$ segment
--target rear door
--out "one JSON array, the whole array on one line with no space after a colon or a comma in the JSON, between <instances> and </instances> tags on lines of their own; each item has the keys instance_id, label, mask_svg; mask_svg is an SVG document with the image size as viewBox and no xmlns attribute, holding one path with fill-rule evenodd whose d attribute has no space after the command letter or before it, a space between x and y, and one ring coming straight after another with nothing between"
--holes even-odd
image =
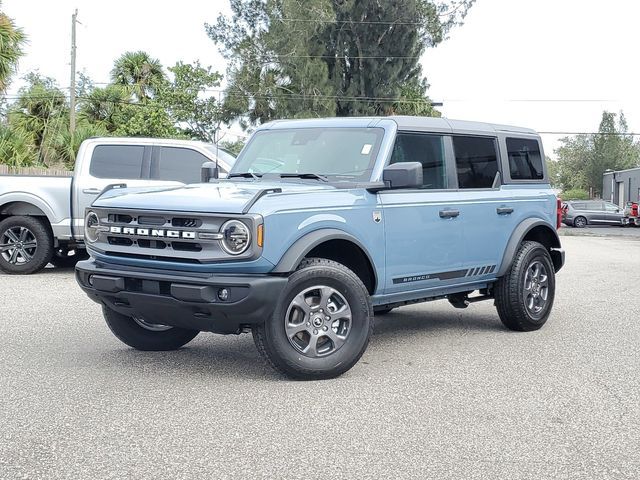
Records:
<instances>
[{"instance_id":1,"label":"rear door","mask_svg":"<svg viewBox=\"0 0 640 480\"><path fill-rule=\"evenodd\" d=\"M419 189L400 189L379 192L379 199L382 209L386 250L386 264L385 293L390 294L418 290L431 289L458 283L463 276L460 252L465 248L457 203L458 199L451 164L446 158L451 156L450 135L398 132L390 162L420 162L423 166L423 187Z\"/></svg>"},{"instance_id":2,"label":"rear door","mask_svg":"<svg viewBox=\"0 0 640 480\"><path fill-rule=\"evenodd\" d=\"M460 219L463 227L464 247L460 252L463 263L462 268L467 270L466 277L467 281L477 281L494 276L499 266L509 238L524 211L520 202L514 196L513 191L503 191L499 182L500 162L497 137L456 135L453 140L457 178L460 196Z\"/></svg>"},{"instance_id":3,"label":"rear door","mask_svg":"<svg viewBox=\"0 0 640 480\"><path fill-rule=\"evenodd\" d=\"M587 216L589 223L600 224L604 224L608 222L606 212L604 206L604 202L600 201L587 201L586 204L587 212Z\"/></svg>"}]
</instances>

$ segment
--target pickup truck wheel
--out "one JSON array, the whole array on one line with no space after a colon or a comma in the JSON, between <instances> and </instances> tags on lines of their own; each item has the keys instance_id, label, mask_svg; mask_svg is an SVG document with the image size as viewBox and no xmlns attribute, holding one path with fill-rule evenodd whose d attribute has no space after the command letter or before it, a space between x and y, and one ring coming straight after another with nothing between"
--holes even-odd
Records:
<instances>
[{"instance_id":1,"label":"pickup truck wheel","mask_svg":"<svg viewBox=\"0 0 640 480\"><path fill-rule=\"evenodd\" d=\"M109 328L118 339L127 345L138 350L147 351L164 351L175 350L187 344L197 336L199 331L185 329L163 325L155 324L146 320L126 316L112 310L107 307L103 307L103 315Z\"/></svg>"},{"instance_id":2,"label":"pickup truck wheel","mask_svg":"<svg viewBox=\"0 0 640 480\"><path fill-rule=\"evenodd\" d=\"M85 260L90 257L89 256L85 249L76 249L70 251L64 248L56 249L50 260L51 264L58 268L73 268L78 261Z\"/></svg>"},{"instance_id":3,"label":"pickup truck wheel","mask_svg":"<svg viewBox=\"0 0 640 480\"><path fill-rule=\"evenodd\" d=\"M290 378L304 380L327 379L337 377L354 366L366 350L373 327L373 311L367 289L359 278L350 270L337 262L318 258L311 258L303 261L296 272L290 276L288 283L280 297L273 316L263 324L255 326L252 330L255 343L259 351L271 366Z\"/></svg>"},{"instance_id":4,"label":"pickup truck wheel","mask_svg":"<svg viewBox=\"0 0 640 480\"><path fill-rule=\"evenodd\" d=\"M31 274L42 270L49 262L53 253L53 236L45 222L36 217L28 216L12 216L0 222L0 270L10 274Z\"/></svg>"},{"instance_id":5,"label":"pickup truck wheel","mask_svg":"<svg viewBox=\"0 0 640 480\"><path fill-rule=\"evenodd\" d=\"M507 273L497 281L495 289L495 302L502 323L509 329L519 331L531 331L539 329L543 326L549 317L554 300L555 292L555 272L549 252L544 246L537 242L525 241L521 245L511 266Z\"/></svg>"}]
</instances>

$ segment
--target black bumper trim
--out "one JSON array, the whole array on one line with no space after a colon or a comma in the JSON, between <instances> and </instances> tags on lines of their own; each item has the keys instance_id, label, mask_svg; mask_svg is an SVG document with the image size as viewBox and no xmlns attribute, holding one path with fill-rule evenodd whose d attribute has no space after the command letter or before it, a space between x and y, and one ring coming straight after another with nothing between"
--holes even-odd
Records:
<instances>
[{"instance_id":1,"label":"black bumper trim","mask_svg":"<svg viewBox=\"0 0 640 480\"><path fill-rule=\"evenodd\" d=\"M76 278L83 291L94 301L127 316L137 316L153 323L164 324L178 327L225 334L240 333L244 326L261 323L271 316L281 292L287 282L287 277L270 275L214 275L198 278L153 272L142 272L108 268L97 264L94 260L78 262L76 269ZM227 289L228 298L223 302L217 294L222 288Z\"/></svg>"}]
</instances>

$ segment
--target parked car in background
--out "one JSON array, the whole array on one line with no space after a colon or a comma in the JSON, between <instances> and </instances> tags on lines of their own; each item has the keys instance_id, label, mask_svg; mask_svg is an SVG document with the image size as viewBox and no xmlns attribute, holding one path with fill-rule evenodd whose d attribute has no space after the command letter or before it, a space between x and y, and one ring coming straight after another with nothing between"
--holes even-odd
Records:
<instances>
[{"instance_id":1,"label":"parked car in background","mask_svg":"<svg viewBox=\"0 0 640 480\"><path fill-rule=\"evenodd\" d=\"M107 138L87 139L81 146L77 157L73 177L23 176L0 176L0 270L14 274L29 274L39 271L50 262L57 266L72 266L79 258L86 258L84 247L84 211L108 186L116 184L134 187L183 185L200 181L203 162L218 162L220 177L225 177L235 160L234 156L212 144L201 142L163 139L125 138Z\"/></svg>"},{"instance_id":2,"label":"parked car in background","mask_svg":"<svg viewBox=\"0 0 640 480\"><path fill-rule=\"evenodd\" d=\"M618 206L612 203L601 200L590 200L586 201L568 201L563 204L563 224L578 228L583 228L588 225L622 225L623 219L625 215L624 211Z\"/></svg>"}]
</instances>

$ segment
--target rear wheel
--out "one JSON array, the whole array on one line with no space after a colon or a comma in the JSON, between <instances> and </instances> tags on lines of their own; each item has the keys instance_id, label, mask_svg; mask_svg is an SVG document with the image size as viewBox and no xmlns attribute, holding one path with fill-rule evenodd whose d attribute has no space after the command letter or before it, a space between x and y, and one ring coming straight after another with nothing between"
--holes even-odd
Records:
<instances>
[{"instance_id":1,"label":"rear wheel","mask_svg":"<svg viewBox=\"0 0 640 480\"><path fill-rule=\"evenodd\" d=\"M168 325L155 324L148 320L140 318L126 316L112 310L107 307L103 307L103 315L109 328L116 337L127 345L138 350L147 351L166 351L178 349L191 341L198 335L199 331L167 326Z\"/></svg>"},{"instance_id":2,"label":"rear wheel","mask_svg":"<svg viewBox=\"0 0 640 480\"><path fill-rule=\"evenodd\" d=\"M316 258L303 261L298 270L292 275L279 300L273 316L264 323L253 328L254 341L259 351L272 367L291 378L310 380L337 377L354 366L366 350L373 327L373 311L367 289L359 278L345 266L330 260Z\"/></svg>"},{"instance_id":3,"label":"rear wheel","mask_svg":"<svg viewBox=\"0 0 640 480\"><path fill-rule=\"evenodd\" d=\"M584 228L588 223L586 218L582 216L579 216L575 218L573 222L573 226L577 228Z\"/></svg>"},{"instance_id":4,"label":"rear wheel","mask_svg":"<svg viewBox=\"0 0 640 480\"><path fill-rule=\"evenodd\" d=\"M511 266L505 275L498 280L495 289L495 303L502 323L509 329L519 331L530 331L540 329L548 319L553 305L555 294L555 273L549 252L543 245L532 241L525 241L521 245Z\"/></svg>"},{"instance_id":5,"label":"rear wheel","mask_svg":"<svg viewBox=\"0 0 640 480\"><path fill-rule=\"evenodd\" d=\"M53 249L53 235L45 222L37 217L27 216L12 216L0 222L0 269L6 273L13 274L29 274L37 272L43 269L52 257Z\"/></svg>"}]
</instances>

